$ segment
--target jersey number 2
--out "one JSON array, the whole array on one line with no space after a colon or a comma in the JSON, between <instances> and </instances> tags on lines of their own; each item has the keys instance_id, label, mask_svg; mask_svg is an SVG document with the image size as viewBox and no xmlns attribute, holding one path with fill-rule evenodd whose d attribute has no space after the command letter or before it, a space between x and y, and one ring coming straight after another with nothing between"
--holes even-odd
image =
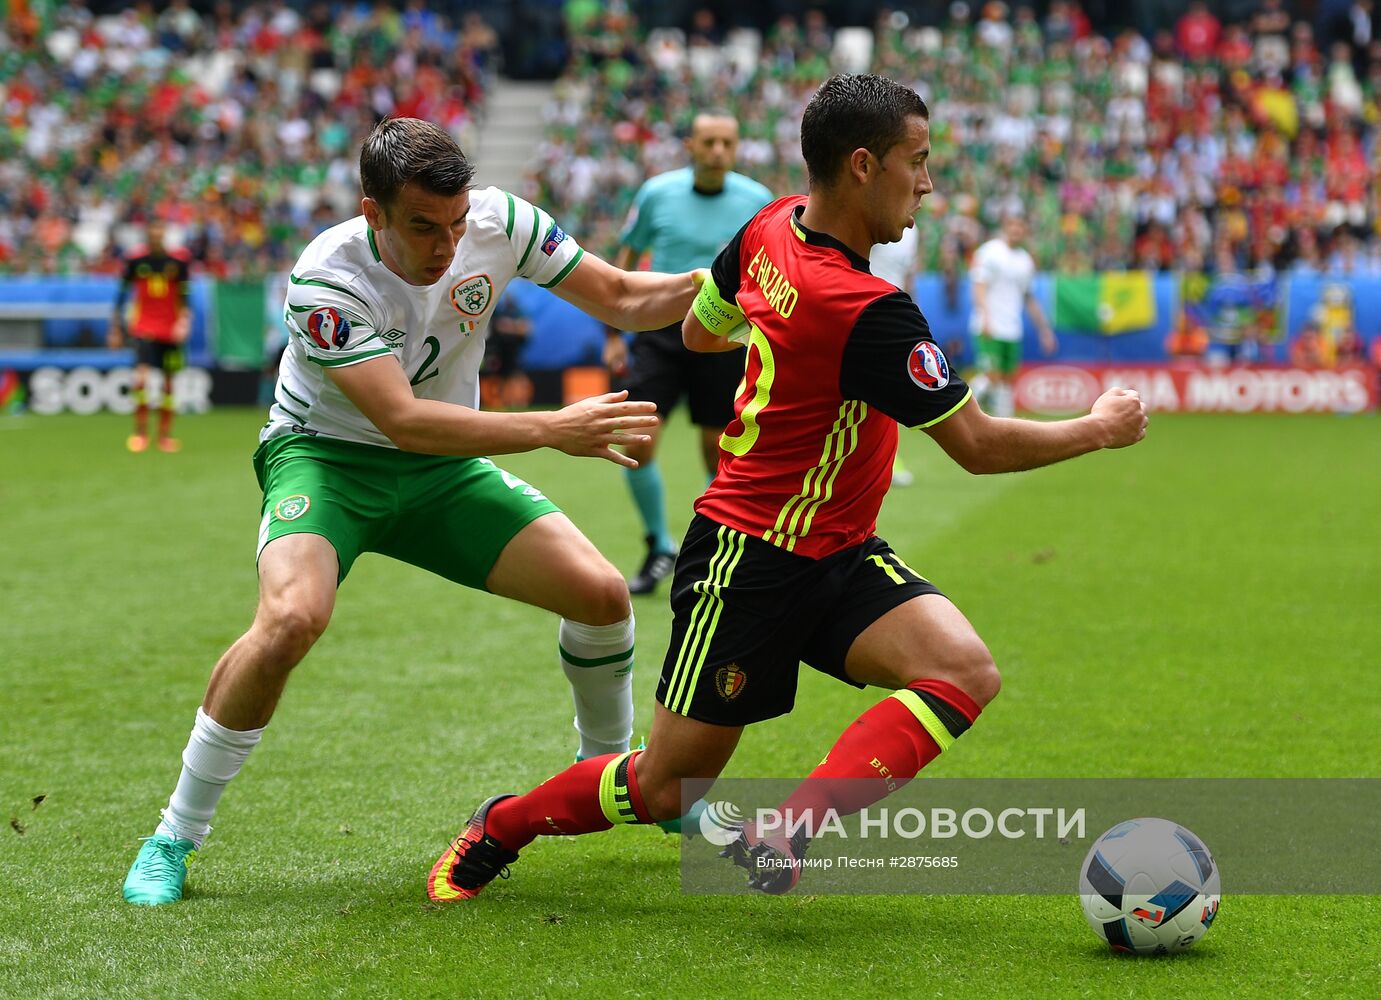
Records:
<instances>
[{"instance_id":1,"label":"jersey number 2","mask_svg":"<svg viewBox=\"0 0 1381 1000\"><path fill-rule=\"evenodd\" d=\"M410 381L411 385L416 386L440 373L435 367L429 373L428 368L435 362L440 352L440 344L436 337L429 336L424 339L424 345L429 351L416 373Z\"/></svg>"}]
</instances>

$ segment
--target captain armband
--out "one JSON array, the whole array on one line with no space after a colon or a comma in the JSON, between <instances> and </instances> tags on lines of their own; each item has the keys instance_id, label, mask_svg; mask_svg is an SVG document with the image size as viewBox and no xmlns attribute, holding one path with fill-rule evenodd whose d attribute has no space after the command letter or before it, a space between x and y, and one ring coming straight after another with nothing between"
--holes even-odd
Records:
<instances>
[{"instance_id":1,"label":"captain armband","mask_svg":"<svg viewBox=\"0 0 1381 1000\"><path fill-rule=\"evenodd\" d=\"M737 305L723 298L712 277L707 273L692 306L692 313L705 329L713 335L724 337L736 343L748 343L750 325Z\"/></svg>"}]
</instances>

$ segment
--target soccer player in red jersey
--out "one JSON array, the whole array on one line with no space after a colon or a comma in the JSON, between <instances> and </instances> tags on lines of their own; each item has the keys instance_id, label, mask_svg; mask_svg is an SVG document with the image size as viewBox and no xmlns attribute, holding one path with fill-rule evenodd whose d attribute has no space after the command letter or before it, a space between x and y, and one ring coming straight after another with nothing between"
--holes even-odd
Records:
<instances>
[{"instance_id":1,"label":"soccer player in red jersey","mask_svg":"<svg viewBox=\"0 0 1381 1000\"><path fill-rule=\"evenodd\" d=\"M163 384L157 445L164 452L178 451L180 444L171 434L174 414L173 378L182 365L182 346L190 330L189 265L184 254L166 249L164 225L157 219L148 224L146 245L135 249L126 260L108 336L109 347L122 347L127 333L135 342L136 364L133 392L136 403L134 432L127 440L128 449L137 453L146 450L149 444L147 387L151 368L162 372Z\"/></svg>"},{"instance_id":2,"label":"soccer player in red jersey","mask_svg":"<svg viewBox=\"0 0 1381 1000\"><path fill-rule=\"evenodd\" d=\"M826 80L805 109L801 130L810 194L777 200L761 210L720 254L683 325L683 340L694 351L747 348L746 372L716 478L699 500L675 570L671 596L674 622L647 749L586 759L522 796L498 795L482 804L434 867L427 886L433 900L472 898L538 835L579 834L679 815L682 780L717 778L746 726L792 710L800 661L854 686L876 686L893 692L851 724L779 812L802 825L798 836L762 836L749 824L725 854L750 871L750 887L778 894L796 885L813 818L854 813L903 785L969 729L999 690L999 673L985 644L959 609L874 534L877 513L889 485L899 423L925 430L951 458L973 474L1021 471L1141 440L1147 421L1142 401L1132 390L1109 389L1084 417L1052 423L991 417L984 413L935 343L922 313L905 293L868 271L870 247L899 239L930 185L929 109L914 91L879 76L843 75Z\"/></svg>"}]
</instances>

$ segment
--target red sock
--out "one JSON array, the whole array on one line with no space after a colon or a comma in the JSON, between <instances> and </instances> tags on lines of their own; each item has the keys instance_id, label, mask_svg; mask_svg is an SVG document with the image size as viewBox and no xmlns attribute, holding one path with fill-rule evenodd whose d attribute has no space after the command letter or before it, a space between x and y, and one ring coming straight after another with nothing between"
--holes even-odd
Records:
<instances>
[{"instance_id":1,"label":"red sock","mask_svg":"<svg viewBox=\"0 0 1381 1000\"><path fill-rule=\"evenodd\" d=\"M164 405L160 410L159 433L159 438L168 438L171 434L173 419L173 410L169 405Z\"/></svg>"},{"instance_id":2,"label":"red sock","mask_svg":"<svg viewBox=\"0 0 1381 1000\"><path fill-rule=\"evenodd\" d=\"M146 436L148 423L148 408L145 402L141 401L136 405L135 416L135 434L139 436Z\"/></svg>"},{"instance_id":3,"label":"red sock","mask_svg":"<svg viewBox=\"0 0 1381 1000\"><path fill-rule=\"evenodd\" d=\"M576 763L522 796L501 801L490 809L485 830L508 850L519 851L539 835L573 835L607 830L616 824L608 817L612 813L622 823L651 822L639 791L632 762L639 752L604 755ZM609 783L603 781L606 770L612 770Z\"/></svg>"},{"instance_id":4,"label":"red sock","mask_svg":"<svg viewBox=\"0 0 1381 1000\"><path fill-rule=\"evenodd\" d=\"M839 738L826 757L782 806L783 816L799 819L809 813L817 819L808 827L812 830L828 808L842 816L857 812L902 787L942 752L941 739L947 745L969 728L982 709L960 689L942 680L921 680L908 686L863 713Z\"/></svg>"}]
</instances>

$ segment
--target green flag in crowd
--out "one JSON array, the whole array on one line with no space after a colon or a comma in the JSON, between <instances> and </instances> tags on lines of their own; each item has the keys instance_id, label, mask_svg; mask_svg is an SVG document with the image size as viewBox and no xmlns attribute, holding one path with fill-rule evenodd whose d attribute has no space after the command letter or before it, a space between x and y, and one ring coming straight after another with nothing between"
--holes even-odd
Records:
<instances>
[{"instance_id":1,"label":"green flag in crowd","mask_svg":"<svg viewBox=\"0 0 1381 1000\"><path fill-rule=\"evenodd\" d=\"M1059 329L1109 335L1148 328L1155 324L1157 316L1151 273L1144 271L1131 271L1056 278L1055 283L1054 325Z\"/></svg>"}]
</instances>

